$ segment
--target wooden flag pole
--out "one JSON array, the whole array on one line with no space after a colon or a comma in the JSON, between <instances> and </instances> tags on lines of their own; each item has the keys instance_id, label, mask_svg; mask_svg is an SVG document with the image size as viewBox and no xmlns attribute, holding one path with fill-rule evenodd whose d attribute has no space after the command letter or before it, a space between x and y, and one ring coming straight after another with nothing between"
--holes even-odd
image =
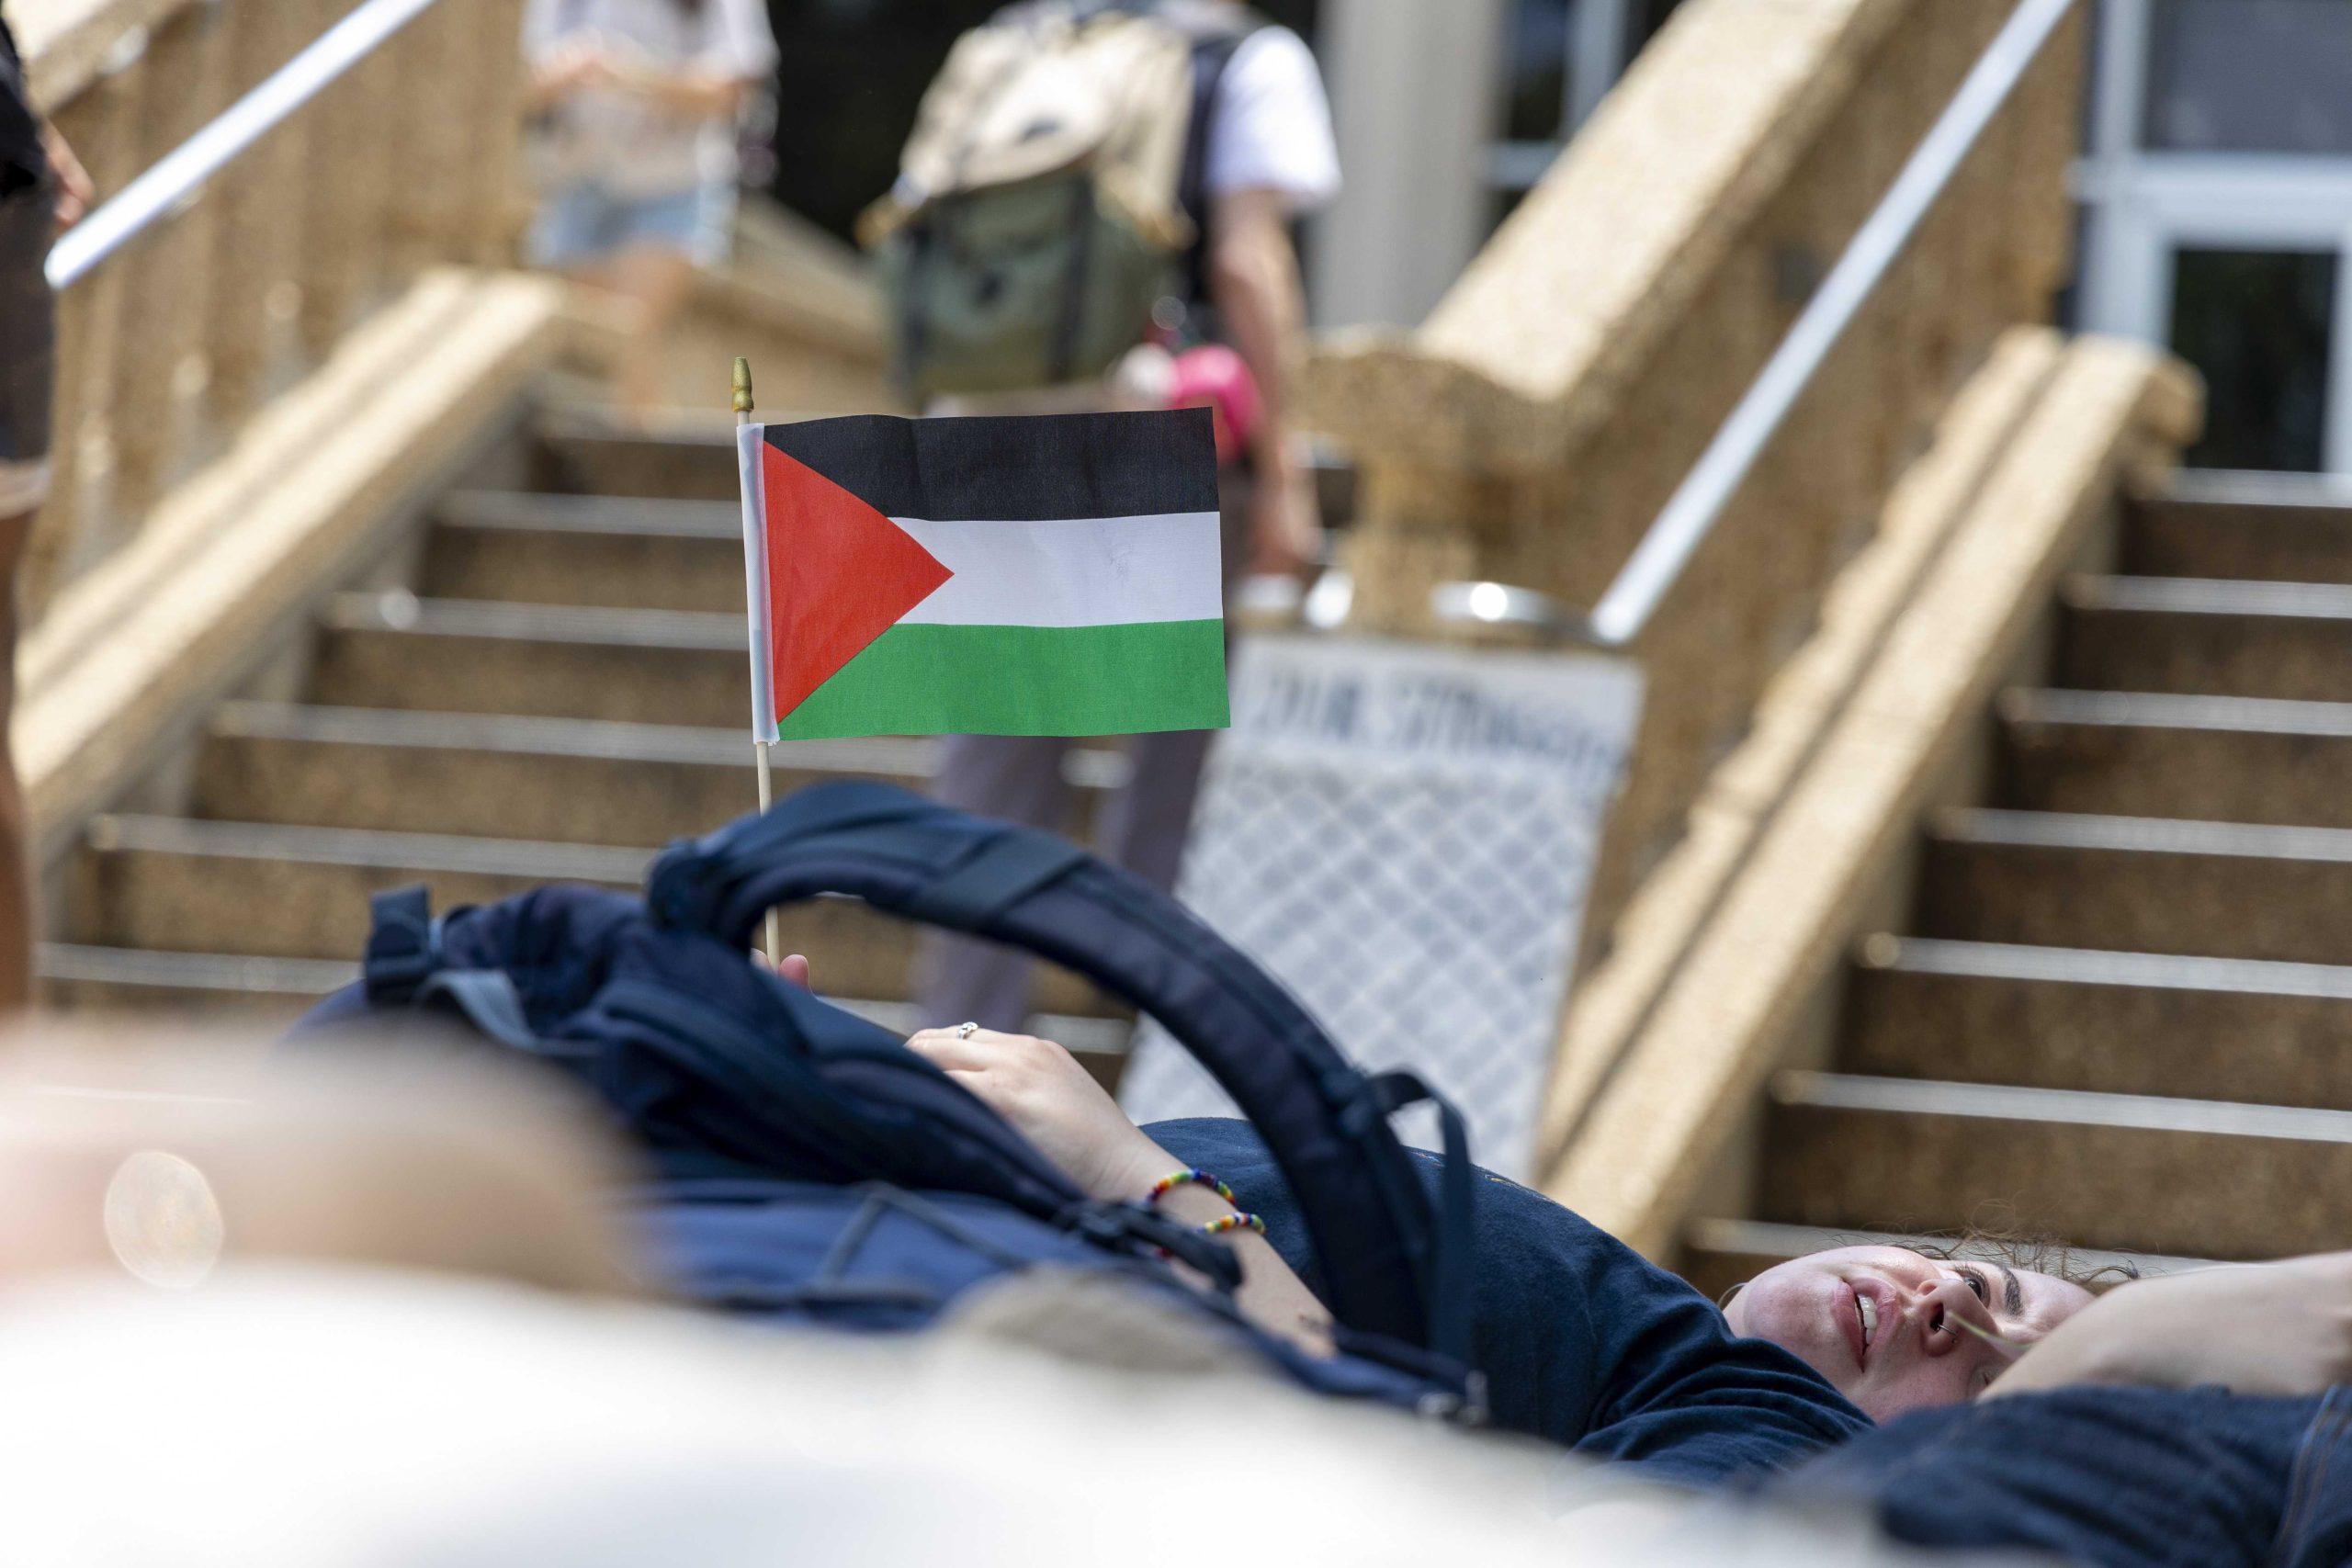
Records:
<instances>
[{"instance_id":1,"label":"wooden flag pole","mask_svg":"<svg viewBox=\"0 0 2352 1568\"><path fill-rule=\"evenodd\" d=\"M753 423L754 403L749 359L739 356L732 363L732 405L738 429ZM763 814L772 805L773 786L770 742L754 739L758 807ZM782 956L779 917L772 908L765 915L763 931L765 953L772 967L780 967Z\"/></svg>"}]
</instances>

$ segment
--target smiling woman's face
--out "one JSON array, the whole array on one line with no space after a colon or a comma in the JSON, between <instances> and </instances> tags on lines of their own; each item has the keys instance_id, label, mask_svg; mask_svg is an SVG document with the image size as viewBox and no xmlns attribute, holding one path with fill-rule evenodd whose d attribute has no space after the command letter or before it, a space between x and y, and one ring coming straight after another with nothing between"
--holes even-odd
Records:
<instances>
[{"instance_id":1,"label":"smiling woman's face","mask_svg":"<svg viewBox=\"0 0 2352 1568\"><path fill-rule=\"evenodd\" d=\"M1775 1267L1741 1287L1724 1309L1734 1333L1771 1341L1803 1359L1872 1419L1883 1421L1913 1410L1973 1399L2025 1346L2041 1337L2092 1300L2089 1291L2056 1277L1990 1262L1935 1259L1895 1247L1856 1247L1812 1254Z\"/></svg>"}]
</instances>

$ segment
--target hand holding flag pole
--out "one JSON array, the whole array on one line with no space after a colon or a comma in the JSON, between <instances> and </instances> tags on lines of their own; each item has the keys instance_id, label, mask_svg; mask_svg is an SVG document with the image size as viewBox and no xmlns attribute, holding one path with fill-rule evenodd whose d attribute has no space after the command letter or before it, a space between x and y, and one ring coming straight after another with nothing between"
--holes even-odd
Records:
<instances>
[{"instance_id":1,"label":"hand holding flag pole","mask_svg":"<svg viewBox=\"0 0 2352 1568\"><path fill-rule=\"evenodd\" d=\"M747 357L735 357L732 367L732 405L738 429L753 423L754 405L751 372ZM754 735L758 806L763 814L772 805L773 787L770 742ZM764 916L764 947L771 967L780 968L783 959L778 915L773 908ZM755 620L762 617L763 606L755 600L751 610ZM755 638L752 656L756 666L761 658L761 649Z\"/></svg>"}]
</instances>

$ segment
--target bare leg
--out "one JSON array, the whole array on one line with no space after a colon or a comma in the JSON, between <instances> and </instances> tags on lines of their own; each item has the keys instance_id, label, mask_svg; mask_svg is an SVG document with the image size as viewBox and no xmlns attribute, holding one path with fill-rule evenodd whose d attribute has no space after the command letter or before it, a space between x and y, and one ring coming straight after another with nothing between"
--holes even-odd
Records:
<instances>
[{"instance_id":1,"label":"bare leg","mask_svg":"<svg viewBox=\"0 0 2352 1568\"><path fill-rule=\"evenodd\" d=\"M613 389L616 402L626 413L641 423L665 401L663 347L691 293L696 270L692 258L679 251L640 245L620 253L604 267L608 286L633 308L633 320L616 370Z\"/></svg>"}]
</instances>

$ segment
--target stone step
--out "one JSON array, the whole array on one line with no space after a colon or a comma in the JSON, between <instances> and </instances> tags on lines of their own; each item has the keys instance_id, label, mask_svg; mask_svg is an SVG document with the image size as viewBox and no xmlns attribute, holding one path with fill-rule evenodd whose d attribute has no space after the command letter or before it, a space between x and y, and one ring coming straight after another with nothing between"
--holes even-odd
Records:
<instances>
[{"instance_id":1,"label":"stone step","mask_svg":"<svg viewBox=\"0 0 2352 1568\"><path fill-rule=\"evenodd\" d=\"M636 431L590 411L567 411L542 415L537 431L538 465L548 489L594 495L703 501L740 501L740 483L734 431L720 423L650 433Z\"/></svg>"},{"instance_id":2,"label":"stone step","mask_svg":"<svg viewBox=\"0 0 2352 1568\"><path fill-rule=\"evenodd\" d=\"M432 888L436 908L492 901L547 882L571 882L631 892L640 886L648 852L422 834L126 815L95 818L86 829L67 916L69 939L79 945L275 958L356 961L367 939L368 894L421 881Z\"/></svg>"},{"instance_id":3,"label":"stone step","mask_svg":"<svg viewBox=\"0 0 2352 1568\"><path fill-rule=\"evenodd\" d=\"M2325 702L2352 701L2352 585L2149 577L2076 577L2063 586L2057 684L2075 688L2191 694Z\"/></svg>"},{"instance_id":4,"label":"stone step","mask_svg":"<svg viewBox=\"0 0 2352 1568\"><path fill-rule=\"evenodd\" d=\"M731 501L668 501L512 491L455 493L439 503L426 545L420 590L425 598L697 612L744 616L741 507Z\"/></svg>"},{"instance_id":5,"label":"stone step","mask_svg":"<svg viewBox=\"0 0 2352 1568\"><path fill-rule=\"evenodd\" d=\"M2004 768L2000 791L2006 805L2037 810L2352 829L2352 704L2113 692L2012 691L2000 699Z\"/></svg>"},{"instance_id":6,"label":"stone step","mask_svg":"<svg viewBox=\"0 0 2352 1568\"><path fill-rule=\"evenodd\" d=\"M435 908L493 901L549 882L573 882L632 892L641 885L648 852L422 834L126 816L94 818L75 867L68 934L75 946L269 958L353 961L365 944L369 893L422 882L432 889ZM915 929L851 900L827 898L786 908L779 919L786 946L809 955L820 987L850 996L898 1001L907 994ZM1106 1010L1088 985L1061 970L1042 971L1039 1005L1048 1011L1099 1014Z\"/></svg>"},{"instance_id":7,"label":"stone step","mask_svg":"<svg viewBox=\"0 0 2352 1568\"><path fill-rule=\"evenodd\" d=\"M1834 1248L1862 1246L1892 1246L1922 1248L1933 1255L2008 1263L2012 1267L2049 1267L2098 1290L2136 1276L2147 1278L2211 1267L2211 1260L2153 1255L2134 1255L2092 1248L2053 1248L2047 1257L2036 1247L1965 1243L1955 1237L1860 1229L1840 1229L1744 1219L1708 1218L1694 1222L1686 1234L1675 1269L1711 1299L1718 1300L1768 1269L1800 1257Z\"/></svg>"},{"instance_id":8,"label":"stone step","mask_svg":"<svg viewBox=\"0 0 2352 1568\"><path fill-rule=\"evenodd\" d=\"M1865 940L1849 983L1841 1068L1878 1076L2352 1110L2352 967L1951 942L1881 933Z\"/></svg>"},{"instance_id":9,"label":"stone step","mask_svg":"<svg viewBox=\"0 0 2352 1568\"><path fill-rule=\"evenodd\" d=\"M2171 495L2134 503L2122 536L2120 570L2134 575L2352 583L2352 487L2327 477L2188 472L2177 477Z\"/></svg>"},{"instance_id":10,"label":"stone step","mask_svg":"<svg viewBox=\"0 0 2352 1568\"><path fill-rule=\"evenodd\" d=\"M278 1029L356 976L356 965L347 960L269 957L228 953L189 953L47 942L36 951L36 976L40 1004L47 1010L68 1012L122 1012L175 1018L195 1017Z\"/></svg>"},{"instance_id":11,"label":"stone step","mask_svg":"<svg viewBox=\"0 0 2352 1568\"><path fill-rule=\"evenodd\" d=\"M330 992L356 978L356 965L341 960L294 959L43 943L35 957L43 1007L61 1012L205 1017L271 1029L281 1028ZM1030 1031L1063 1043L1107 1086L1114 1087L1125 1060L1132 1024L1123 1018L1045 1013L1031 1021ZM897 1033L909 1033L923 1025L913 1004L830 996L826 998Z\"/></svg>"},{"instance_id":12,"label":"stone step","mask_svg":"<svg viewBox=\"0 0 2352 1568\"><path fill-rule=\"evenodd\" d=\"M193 803L197 815L220 819L647 848L712 829L755 807L755 786L745 730L352 709L260 703L231 703L217 711L199 761ZM797 756L785 761L788 777L798 782L810 770ZM845 767L823 770L836 777L855 773Z\"/></svg>"},{"instance_id":13,"label":"stone step","mask_svg":"<svg viewBox=\"0 0 2352 1568\"><path fill-rule=\"evenodd\" d=\"M741 726L748 739L750 704L745 621L740 613L712 613L419 599L402 590L338 595L323 605L311 694L321 705L711 727Z\"/></svg>"},{"instance_id":14,"label":"stone step","mask_svg":"<svg viewBox=\"0 0 2352 1568\"><path fill-rule=\"evenodd\" d=\"M1962 1232L1992 1225L2113 1251L2241 1260L2279 1257L2352 1247L2352 1113L2337 1111L1792 1072L1773 1084L1757 1203L1758 1219L1818 1227Z\"/></svg>"},{"instance_id":15,"label":"stone step","mask_svg":"<svg viewBox=\"0 0 2352 1568\"><path fill-rule=\"evenodd\" d=\"M222 705L213 718L198 771L195 814L220 819L651 848L677 837L703 833L756 807L747 730L238 702ZM929 779L936 749L925 739L781 742L774 751L775 785L779 796L809 784L851 777L879 778L914 787ZM1127 776L1126 758L1116 750L1072 750L1064 765L1083 817L1092 799Z\"/></svg>"},{"instance_id":16,"label":"stone step","mask_svg":"<svg viewBox=\"0 0 2352 1568\"><path fill-rule=\"evenodd\" d=\"M1992 810L1948 813L1935 823L1923 847L1917 922L1920 935L2022 945L2352 964L2352 832L2345 829Z\"/></svg>"}]
</instances>

